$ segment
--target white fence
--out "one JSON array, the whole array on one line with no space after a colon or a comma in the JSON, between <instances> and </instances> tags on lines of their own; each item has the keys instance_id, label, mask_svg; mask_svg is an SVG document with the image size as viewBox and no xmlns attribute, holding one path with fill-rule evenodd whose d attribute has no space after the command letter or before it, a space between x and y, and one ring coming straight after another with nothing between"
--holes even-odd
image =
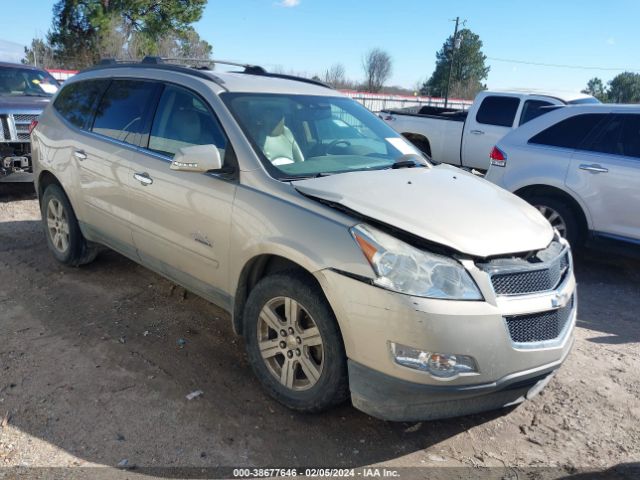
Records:
<instances>
[{"instance_id":1,"label":"white fence","mask_svg":"<svg viewBox=\"0 0 640 480\"><path fill-rule=\"evenodd\" d=\"M78 71L76 70L49 69L48 69L48 72L57 80L62 83L71 77L78 73Z\"/></svg>"},{"instance_id":2,"label":"white fence","mask_svg":"<svg viewBox=\"0 0 640 480\"><path fill-rule=\"evenodd\" d=\"M434 97L412 96L367 93L351 91L342 91L342 92L360 103L373 112L377 112L387 109L399 109L413 107L431 106L438 107L444 107L445 103L444 98ZM466 110L473 103L472 100L453 99L449 99L447 106L453 109Z\"/></svg>"}]
</instances>

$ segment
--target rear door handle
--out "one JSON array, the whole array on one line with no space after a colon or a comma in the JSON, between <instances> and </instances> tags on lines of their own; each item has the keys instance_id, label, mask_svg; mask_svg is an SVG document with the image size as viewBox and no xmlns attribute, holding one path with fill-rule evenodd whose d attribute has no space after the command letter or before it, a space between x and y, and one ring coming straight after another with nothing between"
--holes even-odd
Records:
<instances>
[{"instance_id":1,"label":"rear door handle","mask_svg":"<svg viewBox=\"0 0 640 480\"><path fill-rule=\"evenodd\" d=\"M470 133L476 135L482 135L486 132L479 130L471 130Z\"/></svg>"},{"instance_id":2,"label":"rear door handle","mask_svg":"<svg viewBox=\"0 0 640 480\"><path fill-rule=\"evenodd\" d=\"M582 170L588 171L595 174L602 173L606 173L610 170L597 164L582 164L578 167Z\"/></svg>"},{"instance_id":3,"label":"rear door handle","mask_svg":"<svg viewBox=\"0 0 640 480\"><path fill-rule=\"evenodd\" d=\"M145 186L150 185L153 183L153 179L146 172L140 173L136 172L133 176L136 180L140 182L142 186Z\"/></svg>"},{"instance_id":4,"label":"rear door handle","mask_svg":"<svg viewBox=\"0 0 640 480\"><path fill-rule=\"evenodd\" d=\"M74 155L78 160L82 161L86 159L87 157L87 156L84 152L80 150L76 150L75 152L74 150Z\"/></svg>"}]
</instances>

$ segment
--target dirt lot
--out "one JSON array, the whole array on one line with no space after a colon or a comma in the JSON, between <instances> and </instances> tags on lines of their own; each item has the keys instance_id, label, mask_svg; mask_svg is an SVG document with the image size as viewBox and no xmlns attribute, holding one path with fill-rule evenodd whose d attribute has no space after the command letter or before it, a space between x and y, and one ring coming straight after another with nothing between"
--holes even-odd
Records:
<instances>
[{"instance_id":1,"label":"dirt lot","mask_svg":"<svg viewBox=\"0 0 640 480\"><path fill-rule=\"evenodd\" d=\"M0 204L0 467L108 467L91 470L94 474L136 476L152 472L160 476L173 476L170 467L267 466L340 466L436 467L440 470L408 470L421 478L438 478L435 472L446 472L446 477L469 478L479 472L500 472L480 467L507 467L497 478L562 478L578 471L607 471L597 478L636 478L640 452L640 261L599 252L588 252L576 260L580 307L576 346L565 365L542 395L513 410L443 421L408 424L385 423L369 417L347 405L318 416L294 414L267 398L254 379L244 355L242 340L233 335L226 313L115 253L106 251L92 264L80 269L60 267L47 252L35 198L27 186L5 192ZM198 398L188 401L185 396L196 389L205 392ZM135 470L115 470L118 464ZM0 477L15 470L0 469Z\"/></svg>"}]
</instances>

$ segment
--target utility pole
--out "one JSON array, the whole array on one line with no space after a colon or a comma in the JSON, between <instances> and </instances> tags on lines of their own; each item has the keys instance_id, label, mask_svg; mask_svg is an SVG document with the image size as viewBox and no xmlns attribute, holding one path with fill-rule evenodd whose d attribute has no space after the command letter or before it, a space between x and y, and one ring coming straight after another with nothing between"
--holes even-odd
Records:
<instances>
[{"instance_id":1,"label":"utility pole","mask_svg":"<svg viewBox=\"0 0 640 480\"><path fill-rule=\"evenodd\" d=\"M453 67L453 62L457 46L457 39L459 23L459 17L456 17L455 22L455 27L452 45L451 46L451 56L448 77L445 94L445 102L444 107L447 108L448 104L449 91Z\"/></svg>"}]
</instances>

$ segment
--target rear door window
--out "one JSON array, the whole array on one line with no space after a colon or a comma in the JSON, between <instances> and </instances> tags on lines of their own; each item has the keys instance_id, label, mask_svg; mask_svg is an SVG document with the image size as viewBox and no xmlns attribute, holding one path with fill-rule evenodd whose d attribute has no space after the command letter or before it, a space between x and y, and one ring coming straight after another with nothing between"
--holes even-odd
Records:
<instances>
[{"instance_id":1,"label":"rear door window","mask_svg":"<svg viewBox=\"0 0 640 480\"><path fill-rule=\"evenodd\" d=\"M220 125L203 100L193 93L183 88L172 86L166 86L161 96L156 114L152 124L148 147L151 150L172 157L181 148L196 145L214 145L221 150L221 157L223 159L227 141Z\"/></svg>"},{"instance_id":2,"label":"rear door window","mask_svg":"<svg viewBox=\"0 0 640 480\"><path fill-rule=\"evenodd\" d=\"M475 119L479 123L498 126L512 127L520 101L518 97L500 96L488 96L482 101Z\"/></svg>"},{"instance_id":3,"label":"rear door window","mask_svg":"<svg viewBox=\"0 0 640 480\"><path fill-rule=\"evenodd\" d=\"M106 91L97 108L92 130L94 132L129 144L138 145L143 137L148 133L148 125L151 113L155 107L154 101L159 84L155 82L132 80L114 80Z\"/></svg>"},{"instance_id":4,"label":"rear door window","mask_svg":"<svg viewBox=\"0 0 640 480\"><path fill-rule=\"evenodd\" d=\"M56 99L53 106L64 119L77 128L84 129L88 128L95 106L95 104L109 84L110 80L103 79L97 80L89 80L72 83L63 87Z\"/></svg>"},{"instance_id":5,"label":"rear door window","mask_svg":"<svg viewBox=\"0 0 640 480\"><path fill-rule=\"evenodd\" d=\"M528 143L558 147L576 149L580 148L585 140L595 131L597 126L606 119L607 114L581 114L565 119L546 129L531 138Z\"/></svg>"},{"instance_id":6,"label":"rear door window","mask_svg":"<svg viewBox=\"0 0 640 480\"><path fill-rule=\"evenodd\" d=\"M616 114L611 116L610 121L605 125L595 141L586 147L589 151L599 152L609 154L640 158L640 115L632 114Z\"/></svg>"},{"instance_id":7,"label":"rear door window","mask_svg":"<svg viewBox=\"0 0 640 480\"><path fill-rule=\"evenodd\" d=\"M524 102L524 103L520 119L519 126L538 117L544 114L549 112L558 107L551 103L546 101L538 100L528 100Z\"/></svg>"}]
</instances>

